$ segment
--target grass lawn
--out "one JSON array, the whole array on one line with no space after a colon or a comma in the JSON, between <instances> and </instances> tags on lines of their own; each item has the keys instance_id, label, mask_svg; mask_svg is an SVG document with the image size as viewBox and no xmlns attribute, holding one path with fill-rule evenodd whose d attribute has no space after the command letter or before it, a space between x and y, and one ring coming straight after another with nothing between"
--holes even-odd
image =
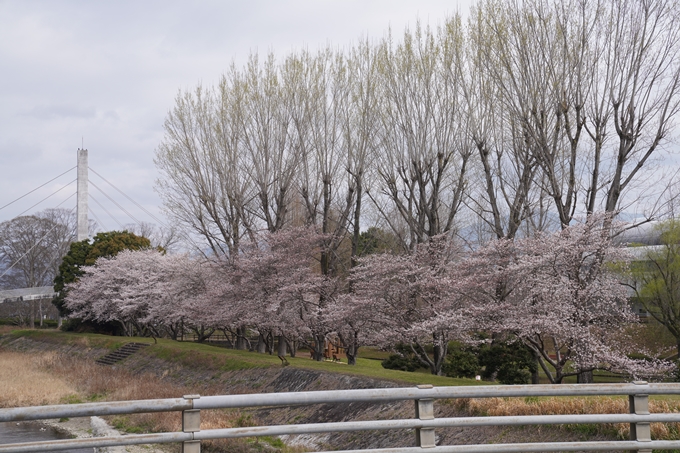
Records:
<instances>
[{"instance_id":1,"label":"grass lawn","mask_svg":"<svg viewBox=\"0 0 680 453\"><path fill-rule=\"evenodd\" d=\"M287 357L291 367L366 377L413 385L428 384L439 386L492 385L498 383L431 375L427 369L421 369L415 372L408 372L384 369L380 362L391 354L376 348L365 347L360 350L356 365L350 366L345 363L319 362L310 359L307 351L299 350L296 358ZM242 351L215 346L208 343L181 342L167 339L158 339L157 344L145 352L167 361L193 367L204 367L227 371L257 368L282 367L278 356L247 351ZM19 330L6 329L3 334L15 337L23 336L49 342L76 344L88 347L96 347L114 350L129 342L154 343L153 338L139 337L116 337L97 334L78 334L58 331L53 329ZM594 383L607 383L626 382L625 377L613 375L608 372L595 371ZM540 384L549 383L548 378L540 368ZM576 383L576 375L564 379L564 383Z\"/></svg>"},{"instance_id":2,"label":"grass lawn","mask_svg":"<svg viewBox=\"0 0 680 453\"><path fill-rule=\"evenodd\" d=\"M205 367L228 371L257 368L281 367L281 361L274 355L229 349L210 345L191 342L182 342L166 339L158 339L154 347L144 351L166 361L193 367ZM385 369L381 366L381 362L389 353L370 348L365 348L366 358L358 357L356 365L350 366L345 363L319 362L312 360L302 350L297 358L287 357L291 367L366 377L416 385L429 384L440 386L485 385L493 383L431 375L426 372L408 372ZM79 334L50 330L16 330L8 334L13 337L25 337L48 342L77 344L88 347L96 347L114 350L129 342L136 342L154 344L154 339L143 337L115 337L97 334Z\"/></svg>"}]
</instances>

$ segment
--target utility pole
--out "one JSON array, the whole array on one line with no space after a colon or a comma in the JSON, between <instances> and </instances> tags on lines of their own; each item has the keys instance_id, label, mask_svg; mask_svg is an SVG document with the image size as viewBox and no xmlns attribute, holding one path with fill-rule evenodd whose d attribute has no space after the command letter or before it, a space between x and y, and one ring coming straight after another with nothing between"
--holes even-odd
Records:
<instances>
[{"instance_id":1,"label":"utility pole","mask_svg":"<svg viewBox=\"0 0 680 453\"><path fill-rule=\"evenodd\" d=\"M77 241L87 240L89 235L88 220L88 149L78 149L77 162Z\"/></svg>"}]
</instances>

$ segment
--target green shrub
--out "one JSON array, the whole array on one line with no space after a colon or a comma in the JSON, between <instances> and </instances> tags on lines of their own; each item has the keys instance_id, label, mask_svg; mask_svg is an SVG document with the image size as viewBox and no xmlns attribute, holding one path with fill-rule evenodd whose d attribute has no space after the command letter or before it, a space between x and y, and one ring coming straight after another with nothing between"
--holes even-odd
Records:
<instances>
[{"instance_id":1,"label":"green shrub","mask_svg":"<svg viewBox=\"0 0 680 453\"><path fill-rule=\"evenodd\" d=\"M504 362L498 370L497 379L500 383L508 385L513 385L530 384L531 382L532 372L525 368L522 368L523 364L515 362Z\"/></svg>"},{"instance_id":2,"label":"green shrub","mask_svg":"<svg viewBox=\"0 0 680 453\"><path fill-rule=\"evenodd\" d=\"M484 368L481 376L486 379L496 379L503 384L527 384L531 382L531 374L536 371L537 365L532 355L526 347L519 342L496 342L489 345L485 344L479 348L479 362Z\"/></svg>"},{"instance_id":3,"label":"green shrub","mask_svg":"<svg viewBox=\"0 0 680 453\"><path fill-rule=\"evenodd\" d=\"M97 333L115 336L123 336L124 332L119 324L114 322L108 322L100 323L92 321L88 321L77 318L70 318L63 321L61 330L65 332L86 333Z\"/></svg>"},{"instance_id":4,"label":"green shrub","mask_svg":"<svg viewBox=\"0 0 680 453\"><path fill-rule=\"evenodd\" d=\"M479 374L484 380L497 380L503 384L527 384L531 382L532 373L536 371L537 365L530 351L520 342L504 342L496 340L490 344L484 343L478 346L463 346L452 344L442 371L449 377L472 378Z\"/></svg>"},{"instance_id":5,"label":"green shrub","mask_svg":"<svg viewBox=\"0 0 680 453\"><path fill-rule=\"evenodd\" d=\"M415 356L409 345L398 344L395 348L397 354L393 354L381 362L382 367L386 369L391 369L412 372L422 367L421 363Z\"/></svg>"},{"instance_id":6,"label":"green shrub","mask_svg":"<svg viewBox=\"0 0 680 453\"><path fill-rule=\"evenodd\" d=\"M411 358L405 357L400 354L392 354L386 359L381 362L382 368L389 369L412 372L419 368L419 365L415 363Z\"/></svg>"},{"instance_id":7,"label":"green shrub","mask_svg":"<svg viewBox=\"0 0 680 453\"><path fill-rule=\"evenodd\" d=\"M450 351L444 364L442 370L446 376L457 378L473 378L480 373L480 364L477 356L473 350L463 349L454 349Z\"/></svg>"}]
</instances>

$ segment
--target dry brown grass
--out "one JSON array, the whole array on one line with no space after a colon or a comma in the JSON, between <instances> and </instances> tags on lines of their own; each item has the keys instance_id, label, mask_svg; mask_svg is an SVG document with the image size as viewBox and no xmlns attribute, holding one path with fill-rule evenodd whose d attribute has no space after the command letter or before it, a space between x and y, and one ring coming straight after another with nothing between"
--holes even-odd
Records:
<instances>
[{"instance_id":1,"label":"dry brown grass","mask_svg":"<svg viewBox=\"0 0 680 453\"><path fill-rule=\"evenodd\" d=\"M472 415L481 416L545 415L629 413L628 398L599 397L577 398L554 398L525 399L511 398L463 399L455 401L456 406ZM653 423L650 425L653 439L663 440L680 439L680 423ZM606 434L615 433L618 438L627 439L629 435L629 424L597 424L592 427L598 433ZM680 412L680 401L649 400L650 413L673 412Z\"/></svg>"},{"instance_id":2,"label":"dry brown grass","mask_svg":"<svg viewBox=\"0 0 680 453\"><path fill-rule=\"evenodd\" d=\"M12 407L64 403L76 403L92 401L110 401L181 397L186 394L196 393L196 389L171 384L153 375L135 375L123 369L101 366L89 361L52 352L30 354L0 351L0 407ZM181 415L177 412L138 414L121 417L109 417L110 422L119 429L135 432L164 432L181 431ZM233 411L203 411L201 427L207 429L237 426L243 418L240 413ZM237 439L208 442L204 442L203 450L207 452L229 451L234 452L248 452L250 448L245 440ZM208 388L201 390L208 394Z\"/></svg>"},{"instance_id":3,"label":"dry brown grass","mask_svg":"<svg viewBox=\"0 0 680 453\"><path fill-rule=\"evenodd\" d=\"M45 364L51 362L56 354L51 353L31 355L11 352L2 352L0 356L0 407L15 407L35 405L56 404L72 395L77 394L77 389L68 381L49 372L45 368Z\"/></svg>"}]
</instances>

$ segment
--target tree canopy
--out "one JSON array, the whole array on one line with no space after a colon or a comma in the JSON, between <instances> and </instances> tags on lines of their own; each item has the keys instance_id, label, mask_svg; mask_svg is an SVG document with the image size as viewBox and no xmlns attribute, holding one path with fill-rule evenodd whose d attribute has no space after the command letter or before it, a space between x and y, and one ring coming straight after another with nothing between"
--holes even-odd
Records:
<instances>
[{"instance_id":1,"label":"tree canopy","mask_svg":"<svg viewBox=\"0 0 680 453\"><path fill-rule=\"evenodd\" d=\"M68 311L64 305L65 296L68 291L66 285L74 282L84 274L83 266L94 265L97 259L103 257L111 257L123 250L139 250L146 249L151 247L150 241L145 237L141 237L127 231L100 232L95 235L91 243L89 239L71 243L68 251L59 266L58 272L54 279L54 290L58 293L53 302L62 316L68 315Z\"/></svg>"},{"instance_id":2,"label":"tree canopy","mask_svg":"<svg viewBox=\"0 0 680 453\"><path fill-rule=\"evenodd\" d=\"M578 0L482 0L471 9L467 24L457 15L434 27L419 22L402 33L390 32L375 41L362 40L352 47L300 51L284 55L253 55L244 67L231 66L216 85L181 91L166 118L164 136L154 159L162 175L157 186L170 216L196 233L215 254L233 256L263 228L273 232L290 225L313 225L328 238L321 265L325 274L336 274L344 264L337 259L342 241L349 239L356 256L362 231L369 223L391 232L403 250L411 250L439 234L456 233L475 243L567 227L576 216L602 211L614 214L624 208L648 217L660 206L641 198L647 191L658 197L670 181L660 181L656 172L654 188L646 184L660 150L668 147L680 108L680 40L678 0L585 2Z\"/></svg>"},{"instance_id":3,"label":"tree canopy","mask_svg":"<svg viewBox=\"0 0 680 453\"><path fill-rule=\"evenodd\" d=\"M262 233L253 244L245 244L237 260L201 260L180 256L166 256L152 250L126 251L81 268L84 274L67 288L66 305L75 315L98 322L113 321L122 325L127 333L175 336L183 327L194 331L200 340L218 330L242 337L244 327L257 335L259 352L274 351L275 341L289 345L292 355L300 343L319 353L325 341L338 337L353 358L361 345L406 345L419 362L434 374L441 374L449 343L454 340L475 344L480 334L526 345L552 382L561 383L565 377L597 369L606 369L643 377L668 369L660 362L631 360L621 346L622 333L612 334L635 319L628 304L628 294L619 271L627 263L626 253L608 239L606 216L592 216L587 220L554 233L513 240L497 239L474 251L466 250L446 235L436 237L407 254L374 254L361 258L351 273L352 292L341 279L320 273L320 254L325 240L312 229L290 229Z\"/></svg>"}]
</instances>

